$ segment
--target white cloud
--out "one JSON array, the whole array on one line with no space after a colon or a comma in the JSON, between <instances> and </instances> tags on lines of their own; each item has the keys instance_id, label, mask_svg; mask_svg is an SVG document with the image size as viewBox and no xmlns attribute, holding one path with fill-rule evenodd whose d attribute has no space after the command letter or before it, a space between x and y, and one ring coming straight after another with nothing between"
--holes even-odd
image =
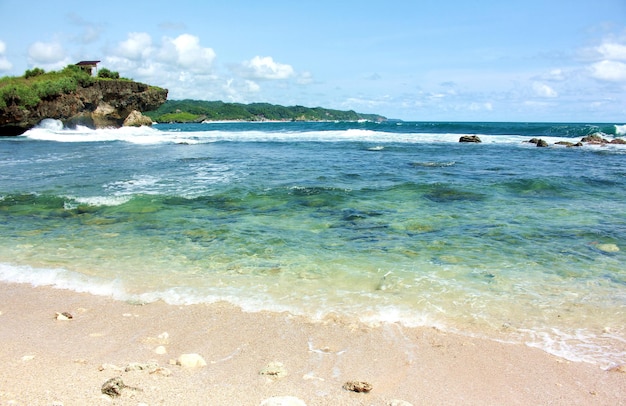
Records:
<instances>
[{"instance_id":1,"label":"white cloud","mask_svg":"<svg viewBox=\"0 0 626 406\"><path fill-rule=\"evenodd\" d=\"M152 40L149 34L145 33L137 33L133 32L128 34L128 39L120 43L117 49L116 53L118 56L132 60L139 60L143 58L147 58L150 54L152 50Z\"/></svg>"},{"instance_id":2,"label":"white cloud","mask_svg":"<svg viewBox=\"0 0 626 406\"><path fill-rule=\"evenodd\" d=\"M162 47L159 53L160 60L185 69L197 72L206 72L210 70L216 57L214 50L210 48L203 48L200 44L199 38L189 34L183 34L173 39L164 37Z\"/></svg>"},{"instance_id":3,"label":"white cloud","mask_svg":"<svg viewBox=\"0 0 626 406\"><path fill-rule=\"evenodd\" d=\"M603 43L595 49L601 55L603 59L612 60L626 60L626 45L621 44L617 43Z\"/></svg>"},{"instance_id":4,"label":"white cloud","mask_svg":"<svg viewBox=\"0 0 626 406\"><path fill-rule=\"evenodd\" d=\"M62 61L65 57L65 51L62 46L62 45L57 42L44 43L39 41L34 43L29 47L28 52L29 59L34 63L49 64L53 64Z\"/></svg>"},{"instance_id":5,"label":"white cloud","mask_svg":"<svg viewBox=\"0 0 626 406\"><path fill-rule=\"evenodd\" d=\"M199 38L189 34L183 34L175 38L163 37L160 43L154 41L149 34L141 32L128 33L127 39L119 43L113 52L104 62L108 68L119 71L124 76L166 88L170 90L170 98L202 98L213 97L211 89L220 88L216 83L216 77L211 72L216 55L213 49L201 46Z\"/></svg>"},{"instance_id":6,"label":"white cloud","mask_svg":"<svg viewBox=\"0 0 626 406\"><path fill-rule=\"evenodd\" d=\"M0 39L0 71L6 71L11 70L13 66L11 62L3 55L6 51L6 44L2 41Z\"/></svg>"},{"instance_id":7,"label":"white cloud","mask_svg":"<svg viewBox=\"0 0 626 406\"><path fill-rule=\"evenodd\" d=\"M261 88L260 87L256 82L248 80L246 80L247 90L249 92L255 93L260 91Z\"/></svg>"},{"instance_id":8,"label":"white cloud","mask_svg":"<svg viewBox=\"0 0 626 406\"><path fill-rule=\"evenodd\" d=\"M539 82L534 82L533 85L533 89L536 95L540 97L551 98L556 97L559 95L558 94L554 89L547 85Z\"/></svg>"},{"instance_id":9,"label":"white cloud","mask_svg":"<svg viewBox=\"0 0 626 406\"><path fill-rule=\"evenodd\" d=\"M44 42L38 41L31 45L28 50L28 60L30 65L33 66L42 68L46 70L55 70L60 69L74 62L66 55L66 51L60 43L56 42Z\"/></svg>"},{"instance_id":10,"label":"white cloud","mask_svg":"<svg viewBox=\"0 0 626 406\"><path fill-rule=\"evenodd\" d=\"M294 69L289 65L275 62L272 57L264 57L256 56L249 61L242 62L244 76L246 77L263 80L276 80L287 79L294 75Z\"/></svg>"},{"instance_id":11,"label":"white cloud","mask_svg":"<svg viewBox=\"0 0 626 406\"><path fill-rule=\"evenodd\" d=\"M613 81L617 82L626 81L626 64L621 62L609 60L603 60L595 63L590 66L591 76L597 79L608 81Z\"/></svg>"}]
</instances>

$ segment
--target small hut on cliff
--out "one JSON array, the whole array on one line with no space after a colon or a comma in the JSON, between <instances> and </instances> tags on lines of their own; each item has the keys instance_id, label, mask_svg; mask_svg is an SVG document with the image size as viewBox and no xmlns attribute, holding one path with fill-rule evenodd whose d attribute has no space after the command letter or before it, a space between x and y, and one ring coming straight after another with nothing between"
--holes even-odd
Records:
<instances>
[{"instance_id":1,"label":"small hut on cliff","mask_svg":"<svg viewBox=\"0 0 626 406\"><path fill-rule=\"evenodd\" d=\"M81 61L75 64L84 70L91 75L92 75L92 70L95 69L97 73L97 64L101 61Z\"/></svg>"}]
</instances>

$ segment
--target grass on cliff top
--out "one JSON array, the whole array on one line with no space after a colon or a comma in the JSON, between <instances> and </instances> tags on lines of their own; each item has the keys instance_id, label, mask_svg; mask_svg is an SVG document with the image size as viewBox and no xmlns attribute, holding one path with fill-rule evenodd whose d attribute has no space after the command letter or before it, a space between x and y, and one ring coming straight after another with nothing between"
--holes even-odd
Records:
<instances>
[{"instance_id":1,"label":"grass on cliff top","mask_svg":"<svg viewBox=\"0 0 626 406\"><path fill-rule=\"evenodd\" d=\"M98 80L130 80L119 77L119 73L110 71L105 68L101 69L98 73L98 77L93 77L83 69L76 65L69 65L62 70L46 72L40 68L35 68L31 70L27 70L23 76L17 77L6 77L0 78L0 108L5 108L12 105L25 109L36 106L42 100L64 94L70 93L76 90L78 86L83 87L93 83Z\"/></svg>"}]
</instances>

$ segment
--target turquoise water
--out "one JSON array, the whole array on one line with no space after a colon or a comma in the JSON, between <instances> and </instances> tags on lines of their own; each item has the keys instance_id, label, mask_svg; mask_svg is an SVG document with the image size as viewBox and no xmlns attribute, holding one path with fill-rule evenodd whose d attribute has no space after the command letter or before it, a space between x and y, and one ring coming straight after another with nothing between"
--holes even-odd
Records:
<instances>
[{"instance_id":1,"label":"turquoise water","mask_svg":"<svg viewBox=\"0 0 626 406\"><path fill-rule=\"evenodd\" d=\"M430 326L503 340L525 342L569 359L596 362L604 366L626 362L626 147L620 145L538 148L524 141L538 136L552 142L577 139L598 131L609 139L623 135L624 125L487 123L211 123L100 130L65 130L52 121L19 137L0 139L0 280L49 285L140 302L162 300L176 304L229 301L249 310L286 310L318 319L334 313L373 323L384 321ZM482 144L458 144L459 134L479 134Z\"/></svg>"}]
</instances>

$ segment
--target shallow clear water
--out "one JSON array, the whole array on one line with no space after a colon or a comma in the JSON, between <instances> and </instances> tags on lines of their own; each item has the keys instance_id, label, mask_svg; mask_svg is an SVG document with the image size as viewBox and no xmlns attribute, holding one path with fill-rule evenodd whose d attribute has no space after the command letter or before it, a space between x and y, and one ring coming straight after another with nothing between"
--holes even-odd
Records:
<instances>
[{"instance_id":1,"label":"shallow clear water","mask_svg":"<svg viewBox=\"0 0 626 406\"><path fill-rule=\"evenodd\" d=\"M619 135L622 127L607 125L480 123L234 123L157 126L153 129L65 130L51 122L20 137L0 139L0 280L52 285L129 300L192 303L228 300L248 310L286 310L318 318L334 312L371 322L396 321L409 325L428 325L501 339L527 342L562 356L609 365L626 361L626 243L626 148L620 145L540 148L524 142L536 135L553 142L603 130L608 138ZM459 134L479 134L483 144L459 144Z\"/></svg>"}]
</instances>

